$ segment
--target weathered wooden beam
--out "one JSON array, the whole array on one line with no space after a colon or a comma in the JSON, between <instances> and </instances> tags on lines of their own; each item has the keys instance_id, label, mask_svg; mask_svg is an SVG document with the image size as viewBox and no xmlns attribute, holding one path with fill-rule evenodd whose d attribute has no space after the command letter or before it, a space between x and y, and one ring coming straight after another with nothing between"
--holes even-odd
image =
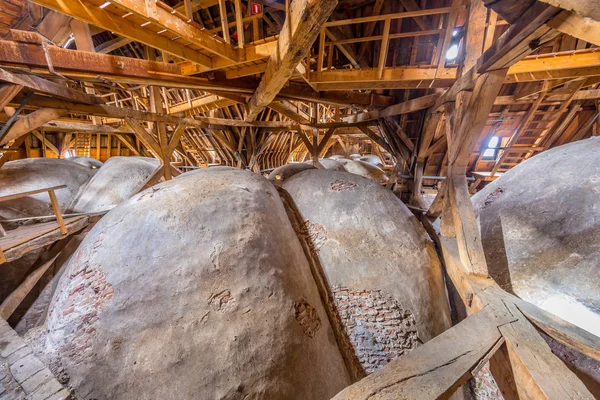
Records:
<instances>
[{"instance_id":1,"label":"weathered wooden beam","mask_svg":"<svg viewBox=\"0 0 600 400\"><path fill-rule=\"evenodd\" d=\"M359 129L370 139L375 143L390 153L393 153L393 151L390 147L388 143L382 138L369 129L369 127L364 125L359 125Z\"/></svg>"},{"instance_id":2,"label":"weathered wooden beam","mask_svg":"<svg viewBox=\"0 0 600 400\"><path fill-rule=\"evenodd\" d=\"M463 384L475 375L496 350L503 340L498 328L516 319L509 313L502 310L487 308L470 316L457 325L419 347L393 361L374 373L345 389L334 397L334 400L359 400L376 399L381 400L412 399L448 399Z\"/></svg>"},{"instance_id":3,"label":"weathered wooden beam","mask_svg":"<svg viewBox=\"0 0 600 400\"><path fill-rule=\"evenodd\" d=\"M98 53L107 54L124 46L132 42L133 40L129 38L125 37L118 37L108 41L101 44L95 48L95 52Z\"/></svg>"},{"instance_id":4,"label":"weathered wooden beam","mask_svg":"<svg viewBox=\"0 0 600 400\"><path fill-rule=\"evenodd\" d=\"M527 0L523 1L507 0L483 0L486 6L494 10L506 20L511 23L515 23L530 6L535 3L545 4L573 12L585 18L588 18L596 21L600 21L600 11L595 0Z\"/></svg>"},{"instance_id":5,"label":"weathered wooden beam","mask_svg":"<svg viewBox=\"0 0 600 400\"><path fill-rule=\"evenodd\" d=\"M23 86L14 84L7 84L0 86L0 110L4 109L13 98L22 90Z\"/></svg>"},{"instance_id":6,"label":"weathered wooden beam","mask_svg":"<svg viewBox=\"0 0 600 400\"><path fill-rule=\"evenodd\" d=\"M268 107L272 109L298 123L305 125L310 125L311 122L307 115L301 112L299 109L289 102L284 100L285 101L275 101L270 103Z\"/></svg>"},{"instance_id":7,"label":"weathered wooden beam","mask_svg":"<svg viewBox=\"0 0 600 400\"><path fill-rule=\"evenodd\" d=\"M204 78L190 77L182 73L182 68L178 65L119 56L75 51L52 46L48 47L46 53L41 46L34 44L0 40L0 65L20 65L47 69L50 62L54 69L65 76L75 79L93 80L100 76L114 82L136 84L151 84L161 86L204 90L213 92L218 95L224 95L219 91L238 94L252 94L257 84L251 81L210 81ZM296 82L290 82L288 87L281 89L279 99L296 99L338 105L361 105L375 107L384 107L393 104L393 99L388 96L355 92L344 90L322 93L316 92L307 85Z\"/></svg>"},{"instance_id":8,"label":"weathered wooden beam","mask_svg":"<svg viewBox=\"0 0 600 400\"><path fill-rule=\"evenodd\" d=\"M364 122L381 118L390 117L395 115L406 114L428 108L432 106L440 95L441 94L433 94L429 95L423 96L387 107L381 110L374 110L350 116L344 117L343 120L350 123Z\"/></svg>"},{"instance_id":9,"label":"weathered wooden beam","mask_svg":"<svg viewBox=\"0 0 600 400\"><path fill-rule=\"evenodd\" d=\"M96 104L103 103L101 99L95 96L87 94L47 80L33 75L14 74L0 68L0 80L24 87L43 93L48 93L60 98L86 104Z\"/></svg>"},{"instance_id":10,"label":"weathered wooden beam","mask_svg":"<svg viewBox=\"0 0 600 400\"><path fill-rule=\"evenodd\" d=\"M156 158L162 161L162 153L161 148L156 138L149 132L144 127L140 122L132 118L128 117L125 119L134 132L135 134L144 145L152 154Z\"/></svg>"},{"instance_id":11,"label":"weathered wooden beam","mask_svg":"<svg viewBox=\"0 0 600 400\"><path fill-rule=\"evenodd\" d=\"M184 118L166 114L161 114L126 108L115 107L102 104L91 105L75 103L43 96L32 96L29 102L30 105L46 108L56 108L66 110L71 113L101 116L121 119L130 118L143 121L154 122L163 122L176 125L183 124L192 127L204 128L208 125L219 126L240 126L270 128L274 129L279 128L289 128L295 124L289 122L275 121L257 121L249 123L241 120L237 120L206 117Z\"/></svg>"},{"instance_id":12,"label":"weathered wooden beam","mask_svg":"<svg viewBox=\"0 0 600 400\"><path fill-rule=\"evenodd\" d=\"M145 44L206 67L212 68L212 59L208 56L169 39L168 37L162 36L149 30L144 29L137 25L122 17L108 12L107 10L87 4L79 0L75 0L67 2L56 0L35 0L36 3L59 12L94 25L117 34ZM146 10L146 6L140 6L141 9Z\"/></svg>"},{"instance_id":13,"label":"weathered wooden beam","mask_svg":"<svg viewBox=\"0 0 600 400\"><path fill-rule=\"evenodd\" d=\"M296 0L290 4L290 10L278 39L276 50L271 55L265 72L258 87L249 101L245 121L254 121L260 112L273 101L279 92L291 77L300 61L305 57L316 38L321 28L337 4L337 0Z\"/></svg>"},{"instance_id":14,"label":"weathered wooden beam","mask_svg":"<svg viewBox=\"0 0 600 400\"><path fill-rule=\"evenodd\" d=\"M46 148L56 154L57 158L61 157L60 156L60 152L58 148L53 144L41 133L37 130L35 130L30 133L33 135L42 143L42 148Z\"/></svg>"},{"instance_id":15,"label":"weathered wooden beam","mask_svg":"<svg viewBox=\"0 0 600 400\"><path fill-rule=\"evenodd\" d=\"M41 127L45 124L65 114L65 110L49 108L44 108L35 111L32 113L20 118L15 122L4 136L0 138L0 146L17 139L22 136L32 131Z\"/></svg>"},{"instance_id":16,"label":"weathered wooden beam","mask_svg":"<svg viewBox=\"0 0 600 400\"><path fill-rule=\"evenodd\" d=\"M60 254L61 251L57 252L47 261L38 266L32 273L28 275L22 283L8 296L4 300L0 305L0 317L6 320L11 316L23 300L28 295L50 266L52 266Z\"/></svg>"},{"instance_id":17,"label":"weathered wooden beam","mask_svg":"<svg viewBox=\"0 0 600 400\"><path fill-rule=\"evenodd\" d=\"M102 9L84 3L78 0L74 0L67 3L54 0L38 0L37 3L63 13L140 42L205 66L212 67L212 58L199 52L178 44L166 37L136 26L113 12L118 8L126 12L130 12L162 27L173 34L177 35L210 52L218 58L222 57L237 62L240 56L235 48L221 39L205 32L196 25L188 22L185 16L177 12L173 13L161 5L156 5L150 10L142 0L115 0L111 2L111 6Z\"/></svg>"},{"instance_id":18,"label":"weathered wooden beam","mask_svg":"<svg viewBox=\"0 0 600 400\"><path fill-rule=\"evenodd\" d=\"M600 47L600 21L581 16L581 15L574 12L567 11L563 11L549 22L548 21L548 26L561 32L593 44Z\"/></svg>"}]
</instances>

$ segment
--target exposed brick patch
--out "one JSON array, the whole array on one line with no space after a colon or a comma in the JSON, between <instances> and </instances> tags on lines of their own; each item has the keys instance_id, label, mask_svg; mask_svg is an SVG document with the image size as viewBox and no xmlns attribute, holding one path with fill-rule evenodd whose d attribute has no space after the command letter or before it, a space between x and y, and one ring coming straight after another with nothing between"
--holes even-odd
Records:
<instances>
[{"instance_id":1,"label":"exposed brick patch","mask_svg":"<svg viewBox=\"0 0 600 400\"><path fill-rule=\"evenodd\" d=\"M315 334L321 326L321 321L317 313L316 309L309 304L304 298L294 302L295 317L300 326L303 330L306 335L313 338Z\"/></svg>"},{"instance_id":2,"label":"exposed brick patch","mask_svg":"<svg viewBox=\"0 0 600 400\"><path fill-rule=\"evenodd\" d=\"M477 372L475 376L471 382L471 388L473 392L474 398L477 400L503 400L504 398L499 389L496 382L493 377L489 369L489 364L486 364L481 370Z\"/></svg>"},{"instance_id":3,"label":"exposed brick patch","mask_svg":"<svg viewBox=\"0 0 600 400\"><path fill-rule=\"evenodd\" d=\"M378 290L353 290L335 285L332 289L334 303L339 315L346 333L364 370L370 374L394 359L411 350L417 346L418 340L417 330L414 315L408 310L403 309L396 300Z\"/></svg>"},{"instance_id":4,"label":"exposed brick patch","mask_svg":"<svg viewBox=\"0 0 600 400\"><path fill-rule=\"evenodd\" d=\"M303 236L310 248L313 255L317 256L321 248L325 243L327 239L327 234L324 226L317 223L312 222L309 220L305 220L300 227L300 232L297 233Z\"/></svg>"},{"instance_id":5,"label":"exposed brick patch","mask_svg":"<svg viewBox=\"0 0 600 400\"><path fill-rule=\"evenodd\" d=\"M209 305L217 311L223 311L221 312L229 311L233 310L236 306L236 302L234 298L231 294L230 290L227 289L215 294L211 294L208 300Z\"/></svg>"},{"instance_id":6,"label":"exposed brick patch","mask_svg":"<svg viewBox=\"0 0 600 400\"><path fill-rule=\"evenodd\" d=\"M502 188L498 187L486 197L482 207L480 209L482 210L488 207L501 196L504 192Z\"/></svg>"},{"instance_id":7,"label":"exposed brick patch","mask_svg":"<svg viewBox=\"0 0 600 400\"><path fill-rule=\"evenodd\" d=\"M101 267L85 263L83 268L69 274L70 285L65 300L62 304L61 310L54 310L59 313L56 317L60 318L62 326L75 326L74 332L62 332L66 335L59 350L62 354L70 359L76 364L85 360L91 355L92 344L99 316L107 307L114 294L114 290L111 284L106 281L106 277Z\"/></svg>"},{"instance_id":8,"label":"exposed brick patch","mask_svg":"<svg viewBox=\"0 0 600 400\"><path fill-rule=\"evenodd\" d=\"M359 186L355 183L350 181L346 181L337 179L336 180L330 183L330 189L333 191L339 191L337 192L348 190L352 190L356 187Z\"/></svg>"}]
</instances>

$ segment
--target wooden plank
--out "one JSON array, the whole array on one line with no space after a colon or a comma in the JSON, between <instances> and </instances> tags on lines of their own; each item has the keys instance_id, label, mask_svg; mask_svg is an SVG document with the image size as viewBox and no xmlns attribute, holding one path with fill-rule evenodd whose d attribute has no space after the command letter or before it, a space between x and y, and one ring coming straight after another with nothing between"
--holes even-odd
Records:
<instances>
[{"instance_id":1,"label":"wooden plank","mask_svg":"<svg viewBox=\"0 0 600 400\"><path fill-rule=\"evenodd\" d=\"M15 199L32 195L60 189L68 187L65 185L58 185L56 186L48 187L24 192L16 193L8 195L0 196L0 202L2 201L6 201Z\"/></svg>"},{"instance_id":2,"label":"wooden plank","mask_svg":"<svg viewBox=\"0 0 600 400\"><path fill-rule=\"evenodd\" d=\"M397 359L365 378L343 390L335 396L333 400L359 400L376 399L380 400L415 399L447 399L461 385L473 376L482 362L489 358L502 338L497 328L513 320L513 316L508 313L500 313L489 308L470 316L454 327Z\"/></svg>"},{"instance_id":3,"label":"wooden plank","mask_svg":"<svg viewBox=\"0 0 600 400\"><path fill-rule=\"evenodd\" d=\"M301 60L307 55L321 28L337 4L337 0L296 0L290 4L290 10L278 39L276 50L270 56L267 67L258 87L249 101L244 120L249 121L254 121L260 112L274 100L276 96L293 74Z\"/></svg>"},{"instance_id":4,"label":"wooden plank","mask_svg":"<svg viewBox=\"0 0 600 400\"><path fill-rule=\"evenodd\" d=\"M49 222L20 226L13 230L7 231L7 236L0 238L0 247L8 257L8 252L22 245L55 231L59 232L62 238L62 233L54 220ZM65 219L65 225L68 227L81 220L87 220L87 216L79 216Z\"/></svg>"}]
</instances>

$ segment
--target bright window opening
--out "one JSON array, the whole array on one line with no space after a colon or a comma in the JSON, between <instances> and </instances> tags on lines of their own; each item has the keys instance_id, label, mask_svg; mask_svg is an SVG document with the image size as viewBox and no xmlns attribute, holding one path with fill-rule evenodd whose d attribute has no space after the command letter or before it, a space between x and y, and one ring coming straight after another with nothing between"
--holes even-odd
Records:
<instances>
[{"instance_id":1,"label":"bright window opening","mask_svg":"<svg viewBox=\"0 0 600 400\"><path fill-rule=\"evenodd\" d=\"M489 140L487 148L484 152L483 156L483 160L496 160L497 156L500 139L498 136L494 136Z\"/></svg>"}]
</instances>

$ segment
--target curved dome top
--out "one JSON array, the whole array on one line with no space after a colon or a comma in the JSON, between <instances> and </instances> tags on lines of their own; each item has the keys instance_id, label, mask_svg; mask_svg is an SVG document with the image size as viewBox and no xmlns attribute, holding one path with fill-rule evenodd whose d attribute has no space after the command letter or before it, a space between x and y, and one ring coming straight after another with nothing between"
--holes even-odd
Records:
<instances>
[{"instance_id":1,"label":"curved dome top","mask_svg":"<svg viewBox=\"0 0 600 400\"><path fill-rule=\"evenodd\" d=\"M126 200L141 189L147 180L156 170L160 164L157 159L144 157L122 157L118 156L109 158L95 174L81 191L72 209L77 212L98 212L110 209Z\"/></svg>"},{"instance_id":2,"label":"curved dome top","mask_svg":"<svg viewBox=\"0 0 600 400\"><path fill-rule=\"evenodd\" d=\"M342 319L357 356L366 372L371 372L417 345L418 340L427 341L441 333L450 326L449 311L440 262L433 245L412 213L393 193L370 180L350 173L325 170L308 170L300 173L283 182L283 187L292 198L302 220L301 232L309 241L331 287L334 304Z\"/></svg>"},{"instance_id":3,"label":"curved dome top","mask_svg":"<svg viewBox=\"0 0 600 400\"><path fill-rule=\"evenodd\" d=\"M600 276L597 269L600 261L600 138L590 138L543 152L518 165L474 195L472 199L475 210L479 217L483 243L490 273L502 287L513 292L524 299L566 320L600 336Z\"/></svg>"},{"instance_id":4,"label":"curved dome top","mask_svg":"<svg viewBox=\"0 0 600 400\"><path fill-rule=\"evenodd\" d=\"M191 172L142 192L108 212L86 237L63 274L48 316L47 355L57 356L77 394L90 398L131 399L135 398L178 399L205 398L224 399L269 398L329 399L350 382L306 259L274 186L258 174L224 167Z\"/></svg>"},{"instance_id":5,"label":"curved dome top","mask_svg":"<svg viewBox=\"0 0 600 400\"><path fill-rule=\"evenodd\" d=\"M94 171L79 164L60 159L42 158L30 158L7 162L0 170L0 196L31 191L44 188L62 185L66 184L67 188L55 190L55 192L62 212L67 211L81 188L93 175ZM7 219L25 217L52 215L53 213L48 193L44 192L18 199L0 202L0 216Z\"/></svg>"}]
</instances>

